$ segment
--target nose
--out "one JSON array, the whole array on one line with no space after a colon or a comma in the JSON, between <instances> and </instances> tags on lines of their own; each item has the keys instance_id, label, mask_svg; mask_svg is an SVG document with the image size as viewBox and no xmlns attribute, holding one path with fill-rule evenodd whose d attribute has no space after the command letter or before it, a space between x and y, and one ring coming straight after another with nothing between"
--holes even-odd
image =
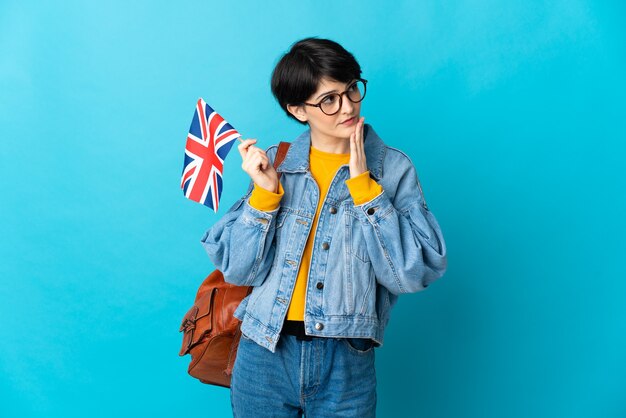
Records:
<instances>
[{"instance_id":1,"label":"nose","mask_svg":"<svg viewBox=\"0 0 626 418\"><path fill-rule=\"evenodd\" d=\"M347 98L346 94L342 94L342 106L341 113L346 114L352 114L354 110L354 106L355 104Z\"/></svg>"}]
</instances>

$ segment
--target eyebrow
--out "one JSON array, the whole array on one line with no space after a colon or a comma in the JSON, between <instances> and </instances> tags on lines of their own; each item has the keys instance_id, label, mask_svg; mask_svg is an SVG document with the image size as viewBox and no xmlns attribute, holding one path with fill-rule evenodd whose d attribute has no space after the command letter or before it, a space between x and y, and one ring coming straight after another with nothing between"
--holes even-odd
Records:
<instances>
[{"instance_id":1,"label":"eyebrow","mask_svg":"<svg viewBox=\"0 0 626 418\"><path fill-rule=\"evenodd\" d=\"M331 93L335 93L338 91L336 90L330 90L332 91L328 91L319 95L320 96L317 96L315 100L316 100L322 97L323 96L324 96Z\"/></svg>"},{"instance_id":2,"label":"eyebrow","mask_svg":"<svg viewBox=\"0 0 626 418\"><path fill-rule=\"evenodd\" d=\"M325 95L332 93L337 93L337 92L336 88L335 90L328 91L317 96L315 100L319 99L320 98ZM349 88L354 81L357 81L357 79L355 79L347 83Z\"/></svg>"}]
</instances>

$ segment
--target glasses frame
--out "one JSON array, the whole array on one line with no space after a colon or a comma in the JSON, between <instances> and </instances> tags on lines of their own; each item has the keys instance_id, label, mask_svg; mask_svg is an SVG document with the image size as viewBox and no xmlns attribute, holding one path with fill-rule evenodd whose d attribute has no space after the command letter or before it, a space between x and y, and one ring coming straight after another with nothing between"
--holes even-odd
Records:
<instances>
[{"instance_id":1,"label":"glasses frame","mask_svg":"<svg viewBox=\"0 0 626 418\"><path fill-rule=\"evenodd\" d=\"M332 93L325 96L316 104L309 103L305 102L302 104L314 107L318 107L323 114L330 116L337 114L341 110L343 103L342 99L344 94L346 95L349 91L348 89L352 86L352 82L346 91L339 93ZM328 113L324 112L321 106L321 102L331 95L339 95L339 106L337 110L333 113ZM353 83L360 81L363 83L363 92L360 100L354 101L347 96L348 100L353 103L357 103L361 102L364 98L366 94L367 88L367 84L368 80L360 78L358 78L353 81Z\"/></svg>"}]
</instances>

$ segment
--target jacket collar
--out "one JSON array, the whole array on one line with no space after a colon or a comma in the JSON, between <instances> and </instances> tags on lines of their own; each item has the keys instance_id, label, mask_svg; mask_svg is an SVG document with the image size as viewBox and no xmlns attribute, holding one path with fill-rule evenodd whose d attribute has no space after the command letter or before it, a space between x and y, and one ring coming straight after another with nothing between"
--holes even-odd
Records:
<instances>
[{"instance_id":1,"label":"jacket collar","mask_svg":"<svg viewBox=\"0 0 626 418\"><path fill-rule=\"evenodd\" d=\"M291 144L284 160L277 169L278 172L286 172L290 173L305 172L309 170L309 157L311 141L310 136L310 128L296 138ZM365 136L364 143L364 147L368 168L371 175L377 180L381 180L383 173L383 161L386 147L383 142L376 133L370 124L364 124L364 131Z\"/></svg>"}]
</instances>

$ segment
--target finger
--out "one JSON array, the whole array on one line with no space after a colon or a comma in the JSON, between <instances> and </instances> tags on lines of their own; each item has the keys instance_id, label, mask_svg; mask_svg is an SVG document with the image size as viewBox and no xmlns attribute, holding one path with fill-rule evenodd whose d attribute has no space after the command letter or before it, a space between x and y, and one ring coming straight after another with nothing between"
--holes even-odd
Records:
<instances>
[{"instance_id":1,"label":"finger","mask_svg":"<svg viewBox=\"0 0 626 418\"><path fill-rule=\"evenodd\" d=\"M239 145L238 143L238 148L247 148L252 145L256 143L258 141L255 139L245 139L247 140L243 140Z\"/></svg>"},{"instance_id":2,"label":"finger","mask_svg":"<svg viewBox=\"0 0 626 418\"><path fill-rule=\"evenodd\" d=\"M364 123L365 117L362 117L361 120L361 126L360 130L361 134L361 142L365 141L364 140Z\"/></svg>"},{"instance_id":3,"label":"finger","mask_svg":"<svg viewBox=\"0 0 626 418\"><path fill-rule=\"evenodd\" d=\"M363 140L363 133L364 121L364 117L361 117L358 122L356 130L357 130L357 142L360 144L362 144Z\"/></svg>"},{"instance_id":4,"label":"finger","mask_svg":"<svg viewBox=\"0 0 626 418\"><path fill-rule=\"evenodd\" d=\"M358 122L354 133L353 134L354 140L353 138L354 144L354 148L355 156L359 157L361 152L361 145L359 124Z\"/></svg>"},{"instance_id":5,"label":"finger","mask_svg":"<svg viewBox=\"0 0 626 418\"><path fill-rule=\"evenodd\" d=\"M239 152L241 156L245 159L250 147L258 141L255 139L247 139L243 141L237 146Z\"/></svg>"},{"instance_id":6,"label":"finger","mask_svg":"<svg viewBox=\"0 0 626 418\"><path fill-rule=\"evenodd\" d=\"M250 167L254 168L255 171L262 171L264 166L264 163L263 156L259 154L255 154L250 157Z\"/></svg>"},{"instance_id":7,"label":"finger","mask_svg":"<svg viewBox=\"0 0 626 418\"><path fill-rule=\"evenodd\" d=\"M266 152L262 149L258 147L253 145L247 150L250 152L254 154L256 154L266 156Z\"/></svg>"},{"instance_id":8,"label":"finger","mask_svg":"<svg viewBox=\"0 0 626 418\"><path fill-rule=\"evenodd\" d=\"M354 131L350 136L350 150L351 158L354 157L357 151L356 146L356 135Z\"/></svg>"},{"instance_id":9,"label":"finger","mask_svg":"<svg viewBox=\"0 0 626 418\"><path fill-rule=\"evenodd\" d=\"M364 154L364 145L363 147L364 141L364 118L361 118L359 122L358 133L357 145L359 149L360 154Z\"/></svg>"},{"instance_id":10,"label":"finger","mask_svg":"<svg viewBox=\"0 0 626 418\"><path fill-rule=\"evenodd\" d=\"M247 169L256 168L255 164L258 164L258 156L259 154L254 150L258 149L253 145L250 145L247 150L244 150L245 154L243 157L242 167L244 167Z\"/></svg>"},{"instance_id":11,"label":"finger","mask_svg":"<svg viewBox=\"0 0 626 418\"><path fill-rule=\"evenodd\" d=\"M265 153L263 152L264 153L259 153L260 160L262 164L261 166L264 172L266 170L269 164L269 159Z\"/></svg>"},{"instance_id":12,"label":"finger","mask_svg":"<svg viewBox=\"0 0 626 418\"><path fill-rule=\"evenodd\" d=\"M354 137L353 142L354 140L354 151L357 152L358 152L358 143L359 129L359 125L360 121L357 121L357 124L355 125L355 129L351 136L351 141L353 136Z\"/></svg>"}]
</instances>

